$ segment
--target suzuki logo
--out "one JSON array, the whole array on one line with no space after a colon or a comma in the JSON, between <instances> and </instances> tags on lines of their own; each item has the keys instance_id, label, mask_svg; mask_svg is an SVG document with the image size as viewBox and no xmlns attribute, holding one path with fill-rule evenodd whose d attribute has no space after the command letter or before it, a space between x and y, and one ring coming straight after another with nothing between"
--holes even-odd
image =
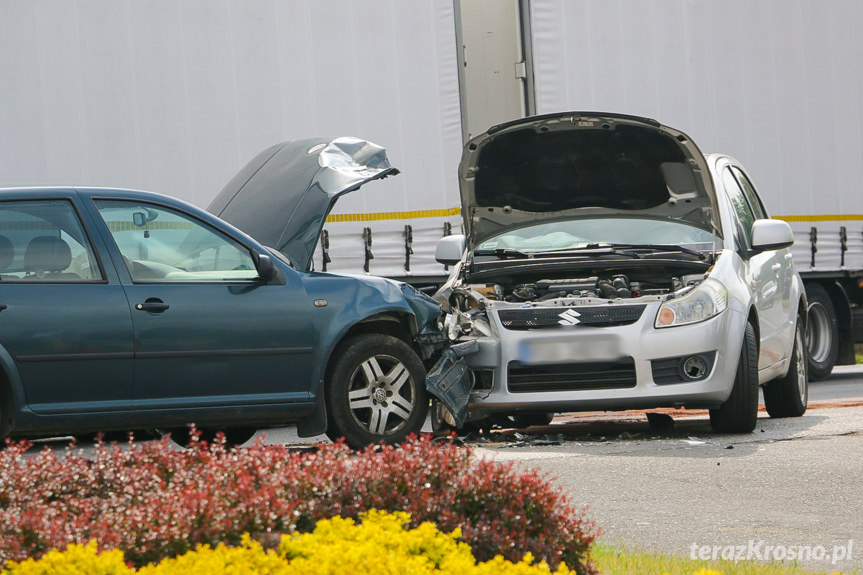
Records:
<instances>
[{"instance_id":1,"label":"suzuki logo","mask_svg":"<svg viewBox=\"0 0 863 575\"><path fill-rule=\"evenodd\" d=\"M559 314L560 319L558 322L558 324L566 326L573 326L580 323L580 321L578 318L581 314L574 310L570 309L564 312Z\"/></svg>"}]
</instances>

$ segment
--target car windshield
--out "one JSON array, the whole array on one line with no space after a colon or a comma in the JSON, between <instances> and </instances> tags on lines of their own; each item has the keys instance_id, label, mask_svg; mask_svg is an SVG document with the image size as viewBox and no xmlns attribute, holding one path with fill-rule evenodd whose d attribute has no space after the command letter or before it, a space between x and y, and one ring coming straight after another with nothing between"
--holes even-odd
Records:
<instances>
[{"instance_id":1,"label":"car windshield","mask_svg":"<svg viewBox=\"0 0 863 575\"><path fill-rule=\"evenodd\" d=\"M480 254L484 252L493 253L497 250L514 250L524 253L536 253L585 248L597 245L664 245L679 246L699 251L711 249L713 239L710 232L693 226L663 219L623 218L584 218L546 223L509 230L481 242L474 250Z\"/></svg>"}]
</instances>

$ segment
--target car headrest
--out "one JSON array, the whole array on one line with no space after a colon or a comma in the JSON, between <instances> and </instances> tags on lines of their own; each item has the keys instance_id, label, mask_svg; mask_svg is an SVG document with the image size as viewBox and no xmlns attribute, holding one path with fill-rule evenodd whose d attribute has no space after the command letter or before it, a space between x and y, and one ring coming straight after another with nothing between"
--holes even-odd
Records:
<instances>
[{"instance_id":1,"label":"car headrest","mask_svg":"<svg viewBox=\"0 0 863 575\"><path fill-rule=\"evenodd\" d=\"M0 271L5 271L12 262L14 258L14 248L9 238L4 235L0 235Z\"/></svg>"},{"instance_id":2,"label":"car headrest","mask_svg":"<svg viewBox=\"0 0 863 575\"><path fill-rule=\"evenodd\" d=\"M37 236L30 241L25 252L25 268L31 272L57 272L67 269L71 263L71 249L65 241L55 236Z\"/></svg>"}]
</instances>

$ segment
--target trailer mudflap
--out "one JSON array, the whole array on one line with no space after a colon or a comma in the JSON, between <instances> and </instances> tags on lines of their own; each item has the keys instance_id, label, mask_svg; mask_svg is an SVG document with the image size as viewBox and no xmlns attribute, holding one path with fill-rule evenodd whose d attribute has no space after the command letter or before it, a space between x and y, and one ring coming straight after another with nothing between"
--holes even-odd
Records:
<instances>
[{"instance_id":1,"label":"trailer mudflap","mask_svg":"<svg viewBox=\"0 0 863 575\"><path fill-rule=\"evenodd\" d=\"M454 345L444 350L440 359L432 368L426 376L426 389L447 408L452 415L457 429L465 423L472 384L472 379L464 357L475 353L480 349L476 340Z\"/></svg>"}]
</instances>

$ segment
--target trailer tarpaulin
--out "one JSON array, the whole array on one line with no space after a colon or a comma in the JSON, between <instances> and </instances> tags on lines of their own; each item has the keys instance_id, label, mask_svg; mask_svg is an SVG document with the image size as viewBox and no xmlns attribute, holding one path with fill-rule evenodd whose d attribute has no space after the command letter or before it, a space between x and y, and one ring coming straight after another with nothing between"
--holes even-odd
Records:
<instances>
[{"instance_id":1,"label":"trailer tarpaulin","mask_svg":"<svg viewBox=\"0 0 863 575\"><path fill-rule=\"evenodd\" d=\"M863 20L863 4L857 0L835 0L828 3L809 0L737 0L725 2L681 2L677 0L534 0L530 2L537 112L542 114L569 110L603 110L645 116L680 129L697 141L705 152L727 153L744 163L772 215L788 220L795 232L795 260L801 270L809 269L814 257L816 269L863 267L863 81L860 71L863 49L857 24ZM816 253L812 253L812 239L816 240Z\"/></svg>"},{"instance_id":2,"label":"trailer tarpaulin","mask_svg":"<svg viewBox=\"0 0 863 575\"><path fill-rule=\"evenodd\" d=\"M453 1L449 0L338 0L250 2L231 0L57 2L52 0L0 4L0 157L0 186L65 184L142 188L172 195L206 207L228 180L259 151L278 142L311 137L348 134L384 145L401 176L371 185L338 204L327 227L332 255L330 270L362 272L367 254L362 232L372 239L370 273L406 276L405 225L410 225L414 255L409 263L411 274L444 274L444 267L431 261L434 243L443 235L445 222L458 226L457 165L462 150ZM321 270L322 254L318 252L314 264Z\"/></svg>"}]
</instances>

